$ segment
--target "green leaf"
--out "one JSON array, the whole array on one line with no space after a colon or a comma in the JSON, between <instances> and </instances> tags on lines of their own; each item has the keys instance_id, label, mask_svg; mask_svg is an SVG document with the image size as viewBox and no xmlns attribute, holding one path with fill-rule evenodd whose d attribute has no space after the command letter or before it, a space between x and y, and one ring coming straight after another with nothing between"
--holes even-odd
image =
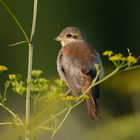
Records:
<instances>
[{"instance_id":1,"label":"green leaf","mask_svg":"<svg viewBox=\"0 0 140 140\"><path fill-rule=\"evenodd\" d=\"M26 41L22 41L12 44L9 45L10 47L17 46L19 45L29 43Z\"/></svg>"}]
</instances>

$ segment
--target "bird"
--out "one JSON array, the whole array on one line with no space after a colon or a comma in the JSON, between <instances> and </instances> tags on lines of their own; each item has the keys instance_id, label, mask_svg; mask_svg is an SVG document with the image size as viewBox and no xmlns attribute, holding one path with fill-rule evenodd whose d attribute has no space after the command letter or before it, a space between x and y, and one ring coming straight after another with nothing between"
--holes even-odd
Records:
<instances>
[{"instance_id":1,"label":"bird","mask_svg":"<svg viewBox=\"0 0 140 140\"><path fill-rule=\"evenodd\" d=\"M95 64L98 64L101 70L98 80L99 80L104 76L104 72L103 67L99 53L94 49L88 41L83 31L82 31L77 27L71 26L63 29L61 33L55 38L55 40L60 42L61 46L61 48L58 54L57 59L57 70L61 80L65 81L73 96L78 97L88 89L91 85L97 73L97 68L96 70ZM101 115L98 104L99 94L99 85L96 85L96 86L87 91L86 96L87 94L86 103L88 112L90 119L95 119L96 117L101 119Z\"/></svg>"}]
</instances>

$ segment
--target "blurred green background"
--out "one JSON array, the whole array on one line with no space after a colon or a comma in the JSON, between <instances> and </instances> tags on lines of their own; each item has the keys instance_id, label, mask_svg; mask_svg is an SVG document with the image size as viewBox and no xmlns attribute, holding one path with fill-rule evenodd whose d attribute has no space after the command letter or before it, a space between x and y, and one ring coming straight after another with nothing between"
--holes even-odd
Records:
<instances>
[{"instance_id":1,"label":"blurred green background","mask_svg":"<svg viewBox=\"0 0 140 140\"><path fill-rule=\"evenodd\" d=\"M44 71L44 75L50 79L58 78L58 74L56 68L56 58L61 45L54 41L54 39L61 31L64 28L68 26L76 26L84 31L89 41L100 54L104 51L110 49L117 53L117 51L127 55L127 48L130 48L134 55L136 56L140 55L140 0L86 0L70 0L72 1L64 0L39 0L38 15L36 31L34 43L34 56L33 69L40 69ZM140 140L140 95L140 69L121 73L102 83L101 88L101 96L100 100L103 117L103 121L90 121L87 114L84 103L82 104L73 111L55 138L57 140L112 140ZM27 65L28 47L24 45L21 45L17 47L10 47L7 45L20 41L24 40L24 39L16 25L5 9L0 4L0 64L7 66L9 70L1 75L0 76L0 87L2 91L5 79L6 80L9 73L21 73L25 78L27 74ZM33 0L26 0L22 1L16 0L13 1L9 0L5 0L5 1L19 19L29 36L30 35L32 15ZM8 97L8 103L9 107L23 115L25 112L25 102L24 98L14 94L9 90ZM11 140L11 134L13 140L17 139L16 134L12 127L0 127L0 140L6 139ZM112 69L112 65L105 58L101 56L107 74ZM6 117L3 111L0 109L0 122L2 122ZM46 136L44 132L39 138L39 140L46 140Z\"/></svg>"}]
</instances>

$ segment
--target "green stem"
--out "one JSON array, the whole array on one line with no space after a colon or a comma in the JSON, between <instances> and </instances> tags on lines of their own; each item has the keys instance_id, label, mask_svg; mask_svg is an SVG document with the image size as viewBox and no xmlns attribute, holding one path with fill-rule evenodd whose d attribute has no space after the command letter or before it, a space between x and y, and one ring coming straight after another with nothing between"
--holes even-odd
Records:
<instances>
[{"instance_id":1,"label":"green stem","mask_svg":"<svg viewBox=\"0 0 140 140\"><path fill-rule=\"evenodd\" d=\"M14 125L10 122L2 122L4 123L0 123L0 126L7 125Z\"/></svg>"},{"instance_id":2,"label":"green stem","mask_svg":"<svg viewBox=\"0 0 140 140\"><path fill-rule=\"evenodd\" d=\"M2 98L2 104L4 104L6 100L7 88L8 90L9 84L5 84L5 89L4 94Z\"/></svg>"},{"instance_id":3,"label":"green stem","mask_svg":"<svg viewBox=\"0 0 140 140\"><path fill-rule=\"evenodd\" d=\"M19 139L20 140L21 140L21 135L19 130L17 126L19 126L17 124L17 120L16 122L15 118L12 118L8 113L9 119L11 122L13 126L13 127L16 131L18 135Z\"/></svg>"},{"instance_id":4,"label":"green stem","mask_svg":"<svg viewBox=\"0 0 140 140\"><path fill-rule=\"evenodd\" d=\"M52 103L46 108L40 112L38 114L34 119L32 123L35 123L33 122L37 121L38 118L40 118L40 116L44 113L51 107L58 102L56 102L56 101Z\"/></svg>"},{"instance_id":5,"label":"green stem","mask_svg":"<svg viewBox=\"0 0 140 140\"><path fill-rule=\"evenodd\" d=\"M30 140L30 134L31 136L30 131L30 120L31 112L30 110L31 106L31 102L30 104L31 100L30 91L30 87L29 83L31 80L32 65L33 61L33 48L32 44L29 44L29 48L28 61L28 73L27 82L27 86L26 101L26 133L25 140Z\"/></svg>"},{"instance_id":6,"label":"green stem","mask_svg":"<svg viewBox=\"0 0 140 140\"><path fill-rule=\"evenodd\" d=\"M114 71L109 74L100 80L98 82L94 83L94 86L99 84L103 82L111 77L115 74L120 70L120 67L117 67Z\"/></svg>"},{"instance_id":7,"label":"green stem","mask_svg":"<svg viewBox=\"0 0 140 140\"><path fill-rule=\"evenodd\" d=\"M79 105L80 103L84 101L85 98L82 98L82 99L72 106L68 108L68 110L62 121L61 121L59 125L54 131L51 137L52 140L54 136L63 124L67 118L70 113L72 109ZM54 117L56 117L55 115ZM58 113L58 115L59 115L59 114ZM54 119L54 118L53 117L53 119Z\"/></svg>"},{"instance_id":8,"label":"green stem","mask_svg":"<svg viewBox=\"0 0 140 140\"><path fill-rule=\"evenodd\" d=\"M61 112L60 112L53 116L53 118L51 118L40 124L41 125L36 128L36 129L40 129L38 128L42 127L49 122L53 120L68 110L68 108L63 109Z\"/></svg>"},{"instance_id":9,"label":"green stem","mask_svg":"<svg viewBox=\"0 0 140 140\"><path fill-rule=\"evenodd\" d=\"M85 98L83 97L82 99L72 106L71 105L71 109L75 108L77 106L85 100ZM85 96L83 95L85 94L82 95L80 96Z\"/></svg>"},{"instance_id":10,"label":"green stem","mask_svg":"<svg viewBox=\"0 0 140 140\"><path fill-rule=\"evenodd\" d=\"M29 83L32 77L31 76L32 69L33 57L33 47L32 40L35 32L36 22L37 14L37 10L38 0L34 0L33 16L32 25L30 40L29 39L25 31L19 21L12 12L6 4L1 0L0 1L0 2L5 9L6 9L13 19L18 26L25 38L28 43L29 48L28 59L28 68L27 85L26 102L26 133L25 140L30 140L31 136L30 131L30 118L31 114L30 109L31 108L30 101L31 99L30 94L30 90ZM21 123L22 121L10 110L2 104L0 102L0 106L1 106L5 109L12 115L14 116L12 117L17 117L17 120Z\"/></svg>"},{"instance_id":11,"label":"green stem","mask_svg":"<svg viewBox=\"0 0 140 140\"><path fill-rule=\"evenodd\" d=\"M23 44L28 44L28 42L26 41L19 41L21 42L17 42L13 44L8 45L11 47L16 46Z\"/></svg>"},{"instance_id":12,"label":"green stem","mask_svg":"<svg viewBox=\"0 0 140 140\"><path fill-rule=\"evenodd\" d=\"M21 31L21 32L24 36L27 42L29 42L28 36L27 35L25 31L19 21L15 16L7 5L1 0L0 1L0 2L2 5L7 11L11 16L15 22L18 26Z\"/></svg>"},{"instance_id":13,"label":"green stem","mask_svg":"<svg viewBox=\"0 0 140 140\"><path fill-rule=\"evenodd\" d=\"M37 12L38 0L34 0L33 16L32 25L30 40L30 43L28 44L29 48L28 61L28 71L27 82L27 86L26 101L26 127L25 140L30 140L31 138L30 122L31 112L31 97L30 93L31 95L30 91L31 93L30 88L30 84L29 84L31 80L32 76L31 77L33 62L33 46L32 41L35 31L36 24Z\"/></svg>"},{"instance_id":14,"label":"green stem","mask_svg":"<svg viewBox=\"0 0 140 140\"><path fill-rule=\"evenodd\" d=\"M4 123L0 123L0 126L9 125L13 125L13 123L11 122L2 122ZM17 126L21 126L21 124L20 123L16 123Z\"/></svg>"},{"instance_id":15,"label":"green stem","mask_svg":"<svg viewBox=\"0 0 140 140\"><path fill-rule=\"evenodd\" d=\"M82 94L85 94L93 87L103 82L114 75L115 74L119 71L120 67L117 67L115 70L100 80L95 83L91 84L91 86L89 86L89 88Z\"/></svg>"},{"instance_id":16,"label":"green stem","mask_svg":"<svg viewBox=\"0 0 140 140\"><path fill-rule=\"evenodd\" d=\"M36 129L42 129L42 128L45 128L45 130L52 130L52 129L49 129L48 128L46 129L46 127L44 127L44 125L51 121L60 116L60 115L67 111L66 115L64 116L63 120L61 122L59 125L54 131L51 137L51 139L53 138L56 133L60 128L63 125L64 121L66 120L72 109L79 105L81 102L83 102L85 98L83 98L75 104L73 106L71 106L68 108L63 109L61 112L58 113L55 116L53 116L53 118L51 118L41 124L39 127L37 127ZM68 110L68 111L67 110Z\"/></svg>"},{"instance_id":17,"label":"green stem","mask_svg":"<svg viewBox=\"0 0 140 140\"><path fill-rule=\"evenodd\" d=\"M51 140L57 132L63 124L64 122L67 118L71 111L71 108L69 108L66 114L63 119L59 125L54 131L51 137Z\"/></svg>"},{"instance_id":18,"label":"green stem","mask_svg":"<svg viewBox=\"0 0 140 140\"><path fill-rule=\"evenodd\" d=\"M39 129L46 130L52 130L52 128L46 127L39 127Z\"/></svg>"},{"instance_id":19,"label":"green stem","mask_svg":"<svg viewBox=\"0 0 140 140\"><path fill-rule=\"evenodd\" d=\"M22 121L17 115L4 105L1 103L0 104L1 108L2 107L14 117L12 118L16 118L19 123L23 126L24 126L23 122Z\"/></svg>"},{"instance_id":20,"label":"green stem","mask_svg":"<svg viewBox=\"0 0 140 140\"><path fill-rule=\"evenodd\" d=\"M32 26L30 38L30 42L32 42L34 34L35 34L36 25L37 13L38 0L34 0L34 6L33 10L34 8L33 13Z\"/></svg>"},{"instance_id":21,"label":"green stem","mask_svg":"<svg viewBox=\"0 0 140 140\"><path fill-rule=\"evenodd\" d=\"M140 65L135 65L137 66L133 66L120 71L120 72L127 71L140 68Z\"/></svg>"}]
</instances>

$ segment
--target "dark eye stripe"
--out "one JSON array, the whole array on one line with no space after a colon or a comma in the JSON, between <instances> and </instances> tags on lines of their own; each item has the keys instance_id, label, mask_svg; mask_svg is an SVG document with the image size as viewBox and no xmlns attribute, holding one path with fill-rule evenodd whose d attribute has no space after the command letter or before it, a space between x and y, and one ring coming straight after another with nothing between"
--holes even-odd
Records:
<instances>
[{"instance_id":1,"label":"dark eye stripe","mask_svg":"<svg viewBox=\"0 0 140 140\"><path fill-rule=\"evenodd\" d=\"M78 36L77 35L73 35L74 40L75 39L78 39Z\"/></svg>"}]
</instances>

